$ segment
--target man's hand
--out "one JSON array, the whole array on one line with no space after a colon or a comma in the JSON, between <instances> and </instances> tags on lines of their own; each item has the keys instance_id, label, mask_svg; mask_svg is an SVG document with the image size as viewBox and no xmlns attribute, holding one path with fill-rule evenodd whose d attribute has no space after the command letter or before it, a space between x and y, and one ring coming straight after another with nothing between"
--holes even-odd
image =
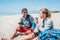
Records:
<instances>
[{"instance_id":1,"label":"man's hand","mask_svg":"<svg viewBox=\"0 0 60 40\"><path fill-rule=\"evenodd\" d=\"M20 24L19 23L19 27L24 27L24 25Z\"/></svg>"}]
</instances>

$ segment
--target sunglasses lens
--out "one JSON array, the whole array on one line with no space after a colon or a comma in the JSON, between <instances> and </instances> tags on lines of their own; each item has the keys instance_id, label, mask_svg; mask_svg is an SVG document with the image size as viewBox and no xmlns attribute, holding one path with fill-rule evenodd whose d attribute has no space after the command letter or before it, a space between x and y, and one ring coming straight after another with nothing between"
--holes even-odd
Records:
<instances>
[{"instance_id":1,"label":"sunglasses lens","mask_svg":"<svg viewBox=\"0 0 60 40\"><path fill-rule=\"evenodd\" d=\"M28 12L23 12L26 13Z\"/></svg>"}]
</instances>

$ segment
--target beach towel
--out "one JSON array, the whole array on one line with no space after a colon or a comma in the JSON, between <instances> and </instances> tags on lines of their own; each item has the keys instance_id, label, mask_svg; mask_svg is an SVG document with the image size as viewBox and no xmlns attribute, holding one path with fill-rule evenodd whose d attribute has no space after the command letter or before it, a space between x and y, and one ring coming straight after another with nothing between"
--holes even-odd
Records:
<instances>
[{"instance_id":1,"label":"beach towel","mask_svg":"<svg viewBox=\"0 0 60 40\"><path fill-rule=\"evenodd\" d=\"M53 29L51 30L45 30L39 34L38 39L41 40L53 40L60 39L60 30L58 29Z\"/></svg>"}]
</instances>

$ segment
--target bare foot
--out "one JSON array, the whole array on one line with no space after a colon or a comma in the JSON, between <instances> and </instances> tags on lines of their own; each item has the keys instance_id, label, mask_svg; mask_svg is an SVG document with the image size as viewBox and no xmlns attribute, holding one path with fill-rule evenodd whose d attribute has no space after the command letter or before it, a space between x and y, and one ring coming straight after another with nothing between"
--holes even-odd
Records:
<instances>
[{"instance_id":1,"label":"bare foot","mask_svg":"<svg viewBox=\"0 0 60 40\"><path fill-rule=\"evenodd\" d=\"M2 40L6 40L8 39L4 37L2 38L0 39Z\"/></svg>"}]
</instances>

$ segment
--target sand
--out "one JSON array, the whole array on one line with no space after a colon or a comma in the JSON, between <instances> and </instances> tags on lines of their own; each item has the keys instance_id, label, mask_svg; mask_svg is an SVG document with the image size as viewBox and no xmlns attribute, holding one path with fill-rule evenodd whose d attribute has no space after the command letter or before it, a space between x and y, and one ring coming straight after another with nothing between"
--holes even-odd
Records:
<instances>
[{"instance_id":1,"label":"sand","mask_svg":"<svg viewBox=\"0 0 60 40\"><path fill-rule=\"evenodd\" d=\"M19 21L21 16L21 14L17 14L15 15L5 16L1 16L0 19L0 38L4 36L9 37L14 28L17 27ZM56 29L60 29L60 13L52 13L52 17L54 24L54 28ZM36 16L37 18L39 14L29 14L31 15L35 18Z\"/></svg>"}]
</instances>

